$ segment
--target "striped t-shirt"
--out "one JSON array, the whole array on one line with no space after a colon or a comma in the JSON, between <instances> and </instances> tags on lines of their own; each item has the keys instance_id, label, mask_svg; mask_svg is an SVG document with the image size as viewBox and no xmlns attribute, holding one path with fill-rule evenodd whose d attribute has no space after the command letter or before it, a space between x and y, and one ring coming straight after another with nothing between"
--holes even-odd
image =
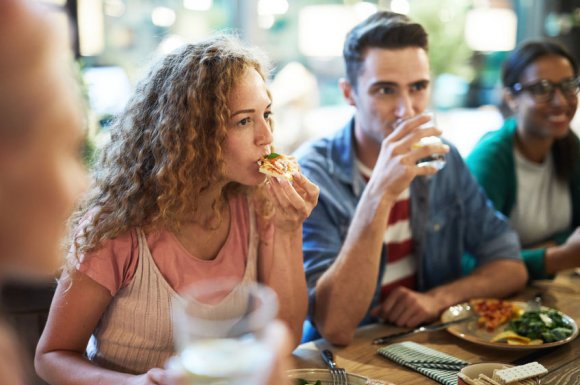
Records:
<instances>
[{"instance_id":1,"label":"striped t-shirt","mask_svg":"<svg viewBox=\"0 0 580 385\"><path fill-rule=\"evenodd\" d=\"M391 209L387 222L383 241L385 245L382 252L386 252L387 258L384 258L386 265L381 281L381 301L384 300L390 291L399 286L404 286L414 290L416 283L416 276L417 268L416 259L413 253L413 248L412 235L410 223L410 188L406 188L400 195ZM367 183L370 178L372 171L358 160L356 162L357 168Z\"/></svg>"}]
</instances>

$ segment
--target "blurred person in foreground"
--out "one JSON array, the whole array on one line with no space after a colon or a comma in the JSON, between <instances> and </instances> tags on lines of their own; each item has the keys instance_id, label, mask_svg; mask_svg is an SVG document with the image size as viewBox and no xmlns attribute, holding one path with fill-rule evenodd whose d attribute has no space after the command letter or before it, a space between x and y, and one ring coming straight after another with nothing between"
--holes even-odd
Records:
<instances>
[{"instance_id":1,"label":"blurred person in foreground","mask_svg":"<svg viewBox=\"0 0 580 385\"><path fill-rule=\"evenodd\" d=\"M180 294L197 282L234 278L239 284L214 302L200 304L216 321L246 305L244 283L259 282L272 288L281 303L277 316L292 332L295 344L299 342L307 306L306 285L302 262L302 223L317 202L318 188L298 171L292 174L292 181L268 177L259 171L258 161L271 154L272 136L271 96L267 86L268 63L261 51L244 45L235 35L217 34L196 43L184 45L155 63L111 128L112 136L95 165L93 187L73 216L68 264L58 284L45 329L37 348L35 364L39 375L51 384L163 384L167 383L165 362L177 353L174 339L172 303L182 301Z\"/></svg>"},{"instance_id":2,"label":"blurred person in foreground","mask_svg":"<svg viewBox=\"0 0 580 385\"><path fill-rule=\"evenodd\" d=\"M502 79L504 90L504 99L514 115L506 119L501 129L485 134L467 158L467 164L497 209L507 216L519 236L522 247L522 255L531 278L544 278L565 269L580 266L580 141L569 126L577 110L580 82L577 63L570 53L558 43L547 40L534 40L522 43L508 57L503 64Z\"/></svg>"},{"instance_id":3,"label":"blurred person in foreground","mask_svg":"<svg viewBox=\"0 0 580 385\"><path fill-rule=\"evenodd\" d=\"M58 35L57 30L43 14L48 11L27 1L17 0L1 0L0 5L0 283L7 278L14 280L53 277L63 262L60 242L66 231L66 223L76 200L86 187L86 176L81 157L84 138L79 90L71 74L70 52L64 44L65 38ZM0 329L0 383L5 384L23 384L30 380L27 376L33 369L24 365L10 329L3 325Z\"/></svg>"},{"instance_id":4,"label":"blurred person in foreground","mask_svg":"<svg viewBox=\"0 0 580 385\"><path fill-rule=\"evenodd\" d=\"M451 144L414 147L421 138L441 134L438 128L419 128L429 119L420 115L428 106L431 80L427 51L429 38L422 26L399 14L379 11L356 26L347 35L343 52L346 65L347 78L341 81L340 86L346 101L355 108L354 117L334 135L305 145L295 152L302 170L321 190L319 203L304 225L304 260L309 290L309 318L305 325L304 340L318 337L315 329L333 344L344 345L349 344L358 325L381 320L408 328L436 319L445 308L475 297L503 297L522 289L527 279L526 269L520 258L517 236L509 227L503 216L495 211L470 173L457 150ZM418 167L417 161L433 153L445 154L446 165L439 171L432 167ZM461 276L461 258L465 251L471 252L477 259L477 268L470 276Z\"/></svg>"}]
</instances>

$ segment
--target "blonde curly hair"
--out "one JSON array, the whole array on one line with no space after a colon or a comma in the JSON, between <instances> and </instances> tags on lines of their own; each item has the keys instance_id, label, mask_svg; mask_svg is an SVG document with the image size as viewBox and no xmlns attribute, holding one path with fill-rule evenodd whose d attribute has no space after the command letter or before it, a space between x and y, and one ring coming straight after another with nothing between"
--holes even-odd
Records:
<instances>
[{"instance_id":1,"label":"blonde curly hair","mask_svg":"<svg viewBox=\"0 0 580 385\"><path fill-rule=\"evenodd\" d=\"M226 123L230 114L227 104L228 96L238 80L246 70L253 68L266 80L270 63L260 51L244 47L236 36L221 34L196 44L190 44L167 56L153 67L146 78L141 81L123 113L118 117L111 130L111 140L95 166L93 187L71 219L71 246L75 247L74 260L78 261L79 256L98 247L104 240L113 238L135 227L151 228L159 226L177 230L185 215L197 211L200 192L219 181L224 172L223 147L227 132ZM258 190L231 183L222 190L222 197L231 193L256 193ZM220 217L215 202L213 208L215 216ZM258 211L265 213L266 204Z\"/></svg>"}]
</instances>

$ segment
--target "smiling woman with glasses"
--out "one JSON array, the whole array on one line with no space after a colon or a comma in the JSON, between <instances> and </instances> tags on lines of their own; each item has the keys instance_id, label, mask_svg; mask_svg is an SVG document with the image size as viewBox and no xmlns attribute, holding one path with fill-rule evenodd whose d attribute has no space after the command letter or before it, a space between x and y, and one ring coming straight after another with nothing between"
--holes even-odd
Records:
<instances>
[{"instance_id":1,"label":"smiling woman with glasses","mask_svg":"<svg viewBox=\"0 0 580 385\"><path fill-rule=\"evenodd\" d=\"M503 65L502 79L504 87L504 98L514 116L507 119L501 129L487 134L482 138L468 158L467 163L497 209L507 216L520 237L522 254L532 278L543 278L564 269L580 266L580 146L578 137L569 127L577 109L580 80L576 61L566 49L554 42L546 40L536 40L523 43L511 53Z\"/></svg>"}]
</instances>

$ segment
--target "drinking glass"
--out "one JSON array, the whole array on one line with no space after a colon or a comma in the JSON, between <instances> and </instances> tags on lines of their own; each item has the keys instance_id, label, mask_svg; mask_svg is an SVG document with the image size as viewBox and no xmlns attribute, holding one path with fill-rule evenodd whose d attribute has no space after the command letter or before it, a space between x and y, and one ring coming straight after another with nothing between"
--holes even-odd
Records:
<instances>
[{"instance_id":1,"label":"drinking glass","mask_svg":"<svg viewBox=\"0 0 580 385\"><path fill-rule=\"evenodd\" d=\"M263 340L265 327L275 318L278 308L278 302L275 292L266 286L253 282L245 282L241 283L230 280L215 280L196 284L182 294L180 300L174 303L174 332L177 354L168 361L167 368L172 373L181 373L180 385L256 385L265 384L273 366L274 352Z\"/></svg>"},{"instance_id":2,"label":"drinking glass","mask_svg":"<svg viewBox=\"0 0 580 385\"><path fill-rule=\"evenodd\" d=\"M438 170L442 169L445 165L445 154L433 154L427 157L422 158L417 161L417 165L420 167L429 166L436 168ZM432 145L434 144L439 145L443 143L440 138L436 136L429 136L421 138L418 142L413 145L414 148L422 147L426 145ZM429 128L436 127L436 122L435 113L432 111L425 111L419 115L429 116L431 120L421 125L420 128Z\"/></svg>"}]
</instances>

